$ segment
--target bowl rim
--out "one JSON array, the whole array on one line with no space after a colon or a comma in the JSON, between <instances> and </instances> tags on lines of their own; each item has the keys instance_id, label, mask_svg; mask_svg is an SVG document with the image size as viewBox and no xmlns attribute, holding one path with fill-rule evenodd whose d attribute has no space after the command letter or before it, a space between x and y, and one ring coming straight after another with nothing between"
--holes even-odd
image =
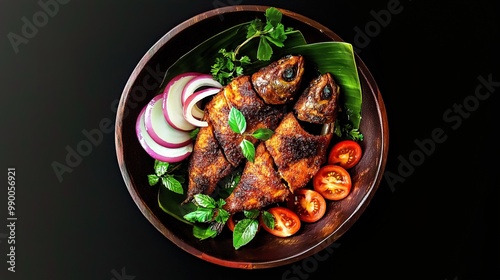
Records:
<instances>
[{"instance_id":1,"label":"bowl rim","mask_svg":"<svg viewBox=\"0 0 500 280\"><path fill-rule=\"evenodd\" d=\"M155 43L146 52L139 61L126 82L118 104L115 125L115 150L121 174L130 195L141 212L156 229L181 249L201 259L217 265L233 268L248 269L267 268L285 265L303 259L328 247L348 230L364 211L375 193L382 179L387 160L389 143L389 130L385 105L381 93L375 80L371 73L359 56L354 53L360 79L366 80L375 101L381 128L381 155L377 164L376 178L368 188L369 189L350 216L346 219L332 235L300 254L273 261L251 262L232 261L212 256L195 248L170 231L155 214L153 210L141 198L139 194L135 189L135 185L128 172L127 165L124 158L122 133L124 109L133 85L144 67L154 54L178 34L190 26L207 19L228 13L247 12L263 12L271 6L259 5L236 5L217 8L203 12L184 21L175 26L166 33ZM283 15L311 26L335 41L345 41L329 28L312 19L295 12L277 7Z\"/></svg>"}]
</instances>

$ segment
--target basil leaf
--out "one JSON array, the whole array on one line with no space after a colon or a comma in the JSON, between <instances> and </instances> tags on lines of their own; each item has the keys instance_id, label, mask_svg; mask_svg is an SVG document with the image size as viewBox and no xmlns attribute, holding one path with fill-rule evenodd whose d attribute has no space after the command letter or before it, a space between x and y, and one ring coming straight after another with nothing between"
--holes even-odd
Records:
<instances>
[{"instance_id":1,"label":"basil leaf","mask_svg":"<svg viewBox=\"0 0 500 280\"><path fill-rule=\"evenodd\" d=\"M216 208L216 203L214 199L208 195L199 193L201 194L195 194L194 196L194 200L197 205L201 207L210 208Z\"/></svg>"},{"instance_id":2,"label":"basil leaf","mask_svg":"<svg viewBox=\"0 0 500 280\"><path fill-rule=\"evenodd\" d=\"M255 236L258 230L258 221L254 219L243 219L238 222L235 226L233 233L233 248L238 249L243 246L249 243Z\"/></svg>"},{"instance_id":3,"label":"basil leaf","mask_svg":"<svg viewBox=\"0 0 500 280\"><path fill-rule=\"evenodd\" d=\"M199 207L198 209L183 216L184 219L191 222L200 222L202 223L211 221L214 215L214 209L203 208Z\"/></svg>"},{"instance_id":4,"label":"basil leaf","mask_svg":"<svg viewBox=\"0 0 500 280\"><path fill-rule=\"evenodd\" d=\"M274 229L274 224L275 222L274 217L270 212L266 211L262 211L261 216L262 214L263 221L266 226L271 229Z\"/></svg>"},{"instance_id":5,"label":"basil leaf","mask_svg":"<svg viewBox=\"0 0 500 280\"><path fill-rule=\"evenodd\" d=\"M259 216L260 212L259 210L245 210L243 211L245 216L245 217L251 219L255 219Z\"/></svg>"},{"instance_id":6,"label":"basil leaf","mask_svg":"<svg viewBox=\"0 0 500 280\"><path fill-rule=\"evenodd\" d=\"M216 208L220 208L227 203L226 202L224 199L220 198L218 198L220 199L215 202L215 206Z\"/></svg>"},{"instance_id":7,"label":"basil leaf","mask_svg":"<svg viewBox=\"0 0 500 280\"><path fill-rule=\"evenodd\" d=\"M218 233L209 226L203 225L194 225L193 228L193 235L197 238L201 240L208 239L206 238L211 238L215 237Z\"/></svg>"},{"instance_id":8,"label":"basil leaf","mask_svg":"<svg viewBox=\"0 0 500 280\"><path fill-rule=\"evenodd\" d=\"M164 186L171 191L179 194L183 194L183 189L181 183L171 175L168 175L164 177L161 177L161 182L163 186Z\"/></svg>"},{"instance_id":9,"label":"basil leaf","mask_svg":"<svg viewBox=\"0 0 500 280\"><path fill-rule=\"evenodd\" d=\"M255 158L255 148L252 142L249 141L245 139L240 143L240 145L243 154L247 160L253 163Z\"/></svg>"},{"instance_id":10,"label":"basil leaf","mask_svg":"<svg viewBox=\"0 0 500 280\"><path fill-rule=\"evenodd\" d=\"M242 134L245 132L246 128L246 120L243 114L239 110L234 107L233 106L230 110L229 114L229 118L228 122L231 129L236 133Z\"/></svg>"},{"instance_id":11,"label":"basil leaf","mask_svg":"<svg viewBox=\"0 0 500 280\"><path fill-rule=\"evenodd\" d=\"M194 140L195 140L199 132L200 128L198 127L194 129L189 132L189 137Z\"/></svg>"},{"instance_id":12,"label":"basil leaf","mask_svg":"<svg viewBox=\"0 0 500 280\"><path fill-rule=\"evenodd\" d=\"M218 211L216 218L215 216L215 221L220 223L225 224L229 218L230 216L229 212L221 208L219 208Z\"/></svg>"},{"instance_id":13,"label":"basil leaf","mask_svg":"<svg viewBox=\"0 0 500 280\"><path fill-rule=\"evenodd\" d=\"M155 172L157 176L161 176L165 174L168 170L169 164L168 162L164 162L157 160L155 160L154 167Z\"/></svg>"},{"instance_id":14,"label":"basil leaf","mask_svg":"<svg viewBox=\"0 0 500 280\"><path fill-rule=\"evenodd\" d=\"M149 174L151 175L147 175L148 182L150 186L152 186L158 183L158 182L160 178L159 176L158 178L158 176L154 174Z\"/></svg>"},{"instance_id":15,"label":"basil leaf","mask_svg":"<svg viewBox=\"0 0 500 280\"><path fill-rule=\"evenodd\" d=\"M254 138L265 141L266 140L267 140L272 136L274 132L272 130L265 128L261 128L254 131L254 133L252 135Z\"/></svg>"}]
</instances>

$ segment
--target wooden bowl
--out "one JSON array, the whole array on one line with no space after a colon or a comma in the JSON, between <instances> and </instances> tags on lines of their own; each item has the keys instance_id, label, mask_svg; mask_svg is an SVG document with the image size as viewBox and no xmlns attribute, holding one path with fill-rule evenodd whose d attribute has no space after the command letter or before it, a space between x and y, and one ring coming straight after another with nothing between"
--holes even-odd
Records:
<instances>
[{"instance_id":1,"label":"wooden bowl","mask_svg":"<svg viewBox=\"0 0 500 280\"><path fill-rule=\"evenodd\" d=\"M292 263L315 254L331 245L353 225L368 205L380 183L386 163L389 139L387 116L381 94L376 83L365 64L356 56L356 61L363 93L361 131L366 139L361 143L364 153L360 163L351 171L353 183L352 191L346 199L336 202L328 202L327 214L318 222L304 225L298 234L288 238L280 238L267 234L259 234L248 244L238 250L233 249L231 233L223 233L215 238L201 241L197 240L192 233L192 226L182 222L165 213L158 205L157 196L157 188L149 186L146 177L151 174L154 161L143 149L137 139L135 128L136 120L141 110L153 96L157 95L161 81L158 72L163 72L181 56L211 36L236 24L252 20L256 17L261 17L268 7L251 5L225 7L205 12L183 22L164 35L143 57L133 71L123 91L117 112L115 139L117 159L126 187L141 212L163 235L185 251L199 258L221 266L246 269L256 269L274 267ZM291 11L280 9L283 14L283 24L302 31L308 43L324 41L344 41L328 28L313 20Z\"/></svg>"}]
</instances>

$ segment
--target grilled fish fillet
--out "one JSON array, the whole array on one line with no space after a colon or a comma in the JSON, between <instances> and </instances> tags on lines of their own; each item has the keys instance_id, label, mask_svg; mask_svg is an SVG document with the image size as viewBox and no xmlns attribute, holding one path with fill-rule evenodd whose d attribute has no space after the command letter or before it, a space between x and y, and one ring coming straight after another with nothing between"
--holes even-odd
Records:
<instances>
[{"instance_id":1,"label":"grilled fish fillet","mask_svg":"<svg viewBox=\"0 0 500 280\"><path fill-rule=\"evenodd\" d=\"M275 168L273 160L266 148L264 143L261 143L256 147L255 162L247 162L243 171L240 182L227 199L226 203L223 207L233 213L245 210L258 209L270 204L283 201L289 193L289 189L282 180Z\"/></svg>"},{"instance_id":2,"label":"grilled fish fillet","mask_svg":"<svg viewBox=\"0 0 500 280\"><path fill-rule=\"evenodd\" d=\"M189 171L187 197L184 202L190 201L194 195L199 193L206 194L212 194L220 180L231 173L233 166L227 160L221 148L215 138L213 132L213 126L209 124L208 126L200 128L196 140L188 167Z\"/></svg>"},{"instance_id":3,"label":"grilled fish fillet","mask_svg":"<svg viewBox=\"0 0 500 280\"><path fill-rule=\"evenodd\" d=\"M302 128L294 114L291 111L282 121L271 138L265 142L266 147L272 157L280 175L286 181L291 192L299 188L304 187L319 169L326 159L327 149L333 134L319 135L312 135Z\"/></svg>"}]
</instances>

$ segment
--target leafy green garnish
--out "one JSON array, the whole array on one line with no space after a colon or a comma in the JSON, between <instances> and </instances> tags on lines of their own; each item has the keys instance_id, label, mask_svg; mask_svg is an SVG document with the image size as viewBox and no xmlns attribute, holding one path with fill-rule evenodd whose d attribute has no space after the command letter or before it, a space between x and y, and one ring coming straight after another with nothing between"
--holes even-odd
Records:
<instances>
[{"instance_id":1,"label":"leafy green garnish","mask_svg":"<svg viewBox=\"0 0 500 280\"><path fill-rule=\"evenodd\" d=\"M155 173L147 175L149 185L152 186L156 185L159 182L167 189L175 193L182 194L184 191L182 185L185 179L183 176L178 176L171 173L181 165L173 165L167 162L163 162L155 159L154 165L154 169Z\"/></svg>"},{"instance_id":2,"label":"leafy green garnish","mask_svg":"<svg viewBox=\"0 0 500 280\"><path fill-rule=\"evenodd\" d=\"M243 139L241 143L240 142L240 147L245 158L249 161L253 163L255 159L255 148L253 144L253 143L246 139Z\"/></svg>"},{"instance_id":3,"label":"leafy green garnish","mask_svg":"<svg viewBox=\"0 0 500 280\"><path fill-rule=\"evenodd\" d=\"M234 107L231 107L229 114L228 123L231 129L236 133L251 137L264 141L268 139L273 135L273 131L267 128L260 128L249 134L245 133L247 126L245 117L241 111ZM255 158L255 148L253 143L247 139L243 139L239 145L246 159L253 163Z\"/></svg>"},{"instance_id":4,"label":"leafy green garnish","mask_svg":"<svg viewBox=\"0 0 500 280\"><path fill-rule=\"evenodd\" d=\"M194 204L197 206L196 210L185 215L184 216L185 219L191 222L199 222L203 223L213 221L224 223L226 222L229 215L227 211L221 208L225 203L224 199L220 199L216 200L210 196L205 194L195 194L193 200Z\"/></svg>"},{"instance_id":5,"label":"leafy green garnish","mask_svg":"<svg viewBox=\"0 0 500 280\"><path fill-rule=\"evenodd\" d=\"M237 109L233 106L230 110L228 119L228 123L230 127L235 133L242 134L245 132L246 128L246 121L245 117L242 112Z\"/></svg>"},{"instance_id":6,"label":"leafy green garnish","mask_svg":"<svg viewBox=\"0 0 500 280\"><path fill-rule=\"evenodd\" d=\"M193 202L196 207L196 209L184 215L183 218L188 221L194 223L193 232L194 236L200 239L204 239L214 237L221 231L223 226L229 218L230 214L226 210L222 208L225 202L222 198L217 199L217 200L206 194L195 194L193 200Z\"/></svg>"},{"instance_id":7,"label":"leafy green garnish","mask_svg":"<svg viewBox=\"0 0 500 280\"><path fill-rule=\"evenodd\" d=\"M281 48L283 47L288 34L294 31L293 28L285 28L281 22L282 14L277 8L271 7L266 9L265 14L266 20L265 24L261 19L256 18L247 25L246 39L233 50L229 51L222 47L218 53L222 55L215 58L215 62L211 67L211 73L215 80L219 81L223 85L225 85L232 79L243 74L245 66L253 63L248 55L242 55L239 57L240 50L251 41L255 39L259 39L259 43L257 48L256 59L260 61L269 61L274 53L273 46Z\"/></svg>"},{"instance_id":8,"label":"leafy green garnish","mask_svg":"<svg viewBox=\"0 0 500 280\"><path fill-rule=\"evenodd\" d=\"M270 228L274 228L274 220L271 214L264 210L251 210L247 211L243 211L245 218L237 222L234 228L233 233L233 246L236 250L249 243L255 236L258 231L259 222L258 218L262 215L264 223Z\"/></svg>"},{"instance_id":9,"label":"leafy green garnish","mask_svg":"<svg viewBox=\"0 0 500 280\"><path fill-rule=\"evenodd\" d=\"M262 211L262 219L264 223L268 228L273 229L274 229L275 221L273 216L270 212L264 211Z\"/></svg>"}]
</instances>

